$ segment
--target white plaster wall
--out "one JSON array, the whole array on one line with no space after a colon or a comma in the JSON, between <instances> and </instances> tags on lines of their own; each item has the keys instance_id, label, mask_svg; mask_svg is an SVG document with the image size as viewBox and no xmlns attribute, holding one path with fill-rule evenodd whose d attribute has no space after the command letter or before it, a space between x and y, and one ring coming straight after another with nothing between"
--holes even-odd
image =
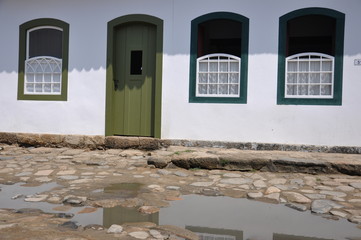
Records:
<instances>
[{"instance_id":1,"label":"white plaster wall","mask_svg":"<svg viewBox=\"0 0 361 240\"><path fill-rule=\"evenodd\" d=\"M164 71L164 80L163 89L165 98L170 101L163 101L163 128L162 137L167 138L212 140L298 144L335 145L361 146L361 114L358 105L361 100L361 95L357 93L361 86L361 66L353 66L353 60L361 57L361 33L357 24L361 5L361 1L289 1L285 0L265 1L222 1L222 4L215 0L200 1L178 0L175 3L174 29L183 29L183 31L173 31L173 54L168 54L165 58L165 62L177 62L177 65L171 63ZM289 12L306 7L323 7L335 9L346 14L345 37L345 46L343 88L343 101L342 106L310 106L276 105L277 93L278 29L279 17ZM190 21L198 16L215 11L226 11L235 12L250 18L248 77L248 104L224 104L188 103L189 75L189 51ZM192 4L192 8L187 7Z\"/></svg>"},{"instance_id":2,"label":"white plaster wall","mask_svg":"<svg viewBox=\"0 0 361 240\"><path fill-rule=\"evenodd\" d=\"M15 1L9 0L0 0L0 29L2 33L0 41L0 102L0 132L17 132L40 133L71 134L104 135L105 131L105 100L107 24L112 19L129 14L148 14L164 19L171 19L168 15L172 13L170 2L163 0L155 0L151 1L141 0L134 1L130 0L124 0L120 1L114 0L101 1L91 0L84 1L80 0L67 0L63 1L53 0L19 0ZM19 25L30 20L49 17L62 20L70 24L69 51L68 101L17 101L17 83L19 32Z\"/></svg>"},{"instance_id":3,"label":"white plaster wall","mask_svg":"<svg viewBox=\"0 0 361 240\"><path fill-rule=\"evenodd\" d=\"M105 78L107 22L119 16L138 13L152 15L164 20L162 115L162 138L173 139L218 140L225 141L331 145L361 146L361 114L359 110L361 82L361 66L353 66L353 60L361 57L361 32L359 26L359 14L361 10L361 0L306 0L300 1L278 0L269 1L265 0L151 0L118 0L96 1L68 0L64 1L52 0L0 0L0 29L2 33L0 41L0 132L64 133L69 134L104 134L105 120ZM335 9L346 14L343 90L342 106L301 106L276 104L277 92L278 28L279 17L291 11L306 7L323 7ZM190 25L191 20L204 14L218 11L226 11L238 13L250 18L248 77L248 104L201 104L188 102L189 79ZM70 23L68 102L47 101L17 101L18 32L18 26L26 21L44 17L56 18Z\"/></svg>"}]
</instances>

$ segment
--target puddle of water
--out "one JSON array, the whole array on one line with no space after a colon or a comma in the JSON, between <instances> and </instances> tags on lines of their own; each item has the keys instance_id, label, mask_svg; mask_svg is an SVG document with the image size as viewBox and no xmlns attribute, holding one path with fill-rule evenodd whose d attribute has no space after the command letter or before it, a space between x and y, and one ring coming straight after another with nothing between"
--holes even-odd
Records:
<instances>
[{"instance_id":1,"label":"puddle of water","mask_svg":"<svg viewBox=\"0 0 361 240\"><path fill-rule=\"evenodd\" d=\"M39 186L33 187L24 185L24 183L17 183L12 185L0 185L0 208L20 209L21 208L38 208L44 210L42 211L47 211L51 209L54 205L42 202L25 202L24 199L26 196L33 195L54 189L55 188L59 187L59 185L55 183L49 183L43 184ZM12 199L13 197L17 197L16 199Z\"/></svg>"},{"instance_id":2,"label":"puddle of water","mask_svg":"<svg viewBox=\"0 0 361 240\"><path fill-rule=\"evenodd\" d=\"M23 198L12 200L11 198L18 194L29 195L46 191L58 186L54 183L44 184L37 187L24 187L20 183L9 186L0 185L0 208L37 208L47 212L59 212L72 213L76 215L70 220L76 222L80 225L97 224L108 227L114 224L123 224L129 222L152 222L158 225L173 225L188 229L200 235L202 240L242 240L250 239L255 240L259 239L288 240L328 240L355 239L361 236L361 230L357 228L355 224L350 223L346 220L335 221L326 219L320 216L314 215L309 212L299 212L280 204L270 204L244 199L239 199L227 197L210 197L195 195L182 196L183 200L171 202L169 207L163 208L157 213L146 215L139 213L136 209L120 207L97 209L93 212L78 214L87 207L74 207L67 211L55 211L54 207L61 206L42 202L25 202ZM111 194L124 193L124 191L137 192L142 185L126 184L118 184L104 189L104 194Z\"/></svg>"}]
</instances>

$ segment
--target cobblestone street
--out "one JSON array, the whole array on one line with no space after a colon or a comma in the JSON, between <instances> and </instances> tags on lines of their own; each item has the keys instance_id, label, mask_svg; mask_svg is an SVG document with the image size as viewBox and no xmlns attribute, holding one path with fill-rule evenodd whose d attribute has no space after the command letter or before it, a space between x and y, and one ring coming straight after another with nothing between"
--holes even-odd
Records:
<instances>
[{"instance_id":1,"label":"cobblestone street","mask_svg":"<svg viewBox=\"0 0 361 240\"><path fill-rule=\"evenodd\" d=\"M172 163L165 164L166 168L157 168L162 161L168 157L184 155L199 151L210 152L218 150L173 146L153 151L144 151L131 149L125 150L120 149L92 150L84 149L32 147L26 148L13 145L1 144L0 149L0 200L2 192L1 188L18 183L30 187L38 186L49 183L57 183L57 187L30 195L13 196L14 200L21 198L27 202L47 202L53 204L61 204L65 207L80 205L86 207L84 214L100 207L112 207L117 206L132 207L145 214L150 214L168 206L170 201L178 201L182 199L182 195L195 194L210 196L226 196L234 198L246 198L273 204L283 204L297 211L310 211L334 219L346 219L360 228L361 220L361 177L342 174L317 174L259 171L255 170L245 171L231 171L215 169L210 170L195 168L185 169L177 167ZM80 226L65 217L29 210L17 213L4 208L0 213L0 239L65 239L69 240L82 239L160 239L180 237L191 239L197 239L191 231L147 223L132 224L119 226L115 225L107 229L102 227ZM96 192L114 184L139 183L139 188L135 194L120 199L109 196L105 198Z\"/></svg>"}]
</instances>

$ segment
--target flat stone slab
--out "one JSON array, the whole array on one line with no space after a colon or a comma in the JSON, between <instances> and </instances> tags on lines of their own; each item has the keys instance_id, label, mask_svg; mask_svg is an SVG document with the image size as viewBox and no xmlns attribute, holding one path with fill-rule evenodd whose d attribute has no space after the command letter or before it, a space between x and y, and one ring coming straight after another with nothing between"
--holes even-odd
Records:
<instances>
[{"instance_id":1,"label":"flat stone slab","mask_svg":"<svg viewBox=\"0 0 361 240\"><path fill-rule=\"evenodd\" d=\"M227 179L222 179L220 182L220 183L227 184L239 185L246 184L253 182L253 180L252 179L244 178L229 178Z\"/></svg>"},{"instance_id":2,"label":"flat stone slab","mask_svg":"<svg viewBox=\"0 0 361 240\"><path fill-rule=\"evenodd\" d=\"M38 176L48 176L55 170L41 170L37 172L33 175Z\"/></svg>"},{"instance_id":3,"label":"flat stone slab","mask_svg":"<svg viewBox=\"0 0 361 240\"><path fill-rule=\"evenodd\" d=\"M332 209L334 208L337 209L343 208L344 206L338 204L330 200L316 200L312 202L311 207L311 211L315 213L322 214L327 213Z\"/></svg>"}]
</instances>

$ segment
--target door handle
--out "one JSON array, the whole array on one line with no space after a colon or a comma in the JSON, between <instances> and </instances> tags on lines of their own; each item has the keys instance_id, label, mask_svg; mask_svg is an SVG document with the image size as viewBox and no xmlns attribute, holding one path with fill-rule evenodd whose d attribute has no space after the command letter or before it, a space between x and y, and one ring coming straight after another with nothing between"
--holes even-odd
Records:
<instances>
[{"instance_id":1,"label":"door handle","mask_svg":"<svg viewBox=\"0 0 361 240\"><path fill-rule=\"evenodd\" d=\"M119 90L120 81L117 79L112 80L114 81L114 88L115 92L117 90Z\"/></svg>"}]
</instances>

